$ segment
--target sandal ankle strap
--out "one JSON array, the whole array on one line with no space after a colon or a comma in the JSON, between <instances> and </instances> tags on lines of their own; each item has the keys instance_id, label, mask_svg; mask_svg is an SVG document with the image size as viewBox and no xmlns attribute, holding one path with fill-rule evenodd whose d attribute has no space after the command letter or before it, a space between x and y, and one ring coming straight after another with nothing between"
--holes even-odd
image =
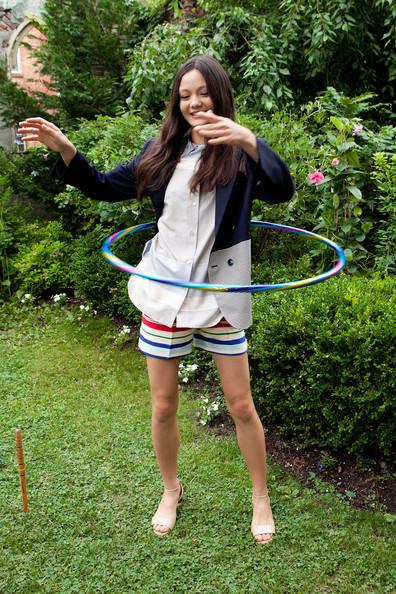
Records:
<instances>
[{"instance_id":1,"label":"sandal ankle strap","mask_svg":"<svg viewBox=\"0 0 396 594\"><path fill-rule=\"evenodd\" d=\"M179 491L181 487L180 486L180 481L177 482L179 483L177 487L172 489L167 489L169 488L164 487L164 491L168 492L172 492Z\"/></svg>"},{"instance_id":2,"label":"sandal ankle strap","mask_svg":"<svg viewBox=\"0 0 396 594\"><path fill-rule=\"evenodd\" d=\"M253 492L252 496L253 498L258 499L267 498L269 497L268 493L264 495L255 495Z\"/></svg>"}]
</instances>

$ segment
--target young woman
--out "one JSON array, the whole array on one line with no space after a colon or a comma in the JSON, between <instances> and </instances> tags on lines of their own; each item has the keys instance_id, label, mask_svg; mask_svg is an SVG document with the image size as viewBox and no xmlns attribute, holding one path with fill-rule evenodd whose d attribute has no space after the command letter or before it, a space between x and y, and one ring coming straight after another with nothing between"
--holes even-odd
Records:
<instances>
[{"instance_id":1,"label":"young woman","mask_svg":"<svg viewBox=\"0 0 396 594\"><path fill-rule=\"evenodd\" d=\"M19 130L25 140L39 141L60 154L53 174L98 200L115 201L150 195L155 210L158 232L145 246L139 269L146 273L189 281L234 284L250 284L250 242L249 227L252 198L259 198L271 203L286 201L292 197L294 187L287 167L262 139L258 138L248 129L236 123L233 97L229 79L221 65L212 57L203 55L192 58L176 72L167 111L159 136L147 143L131 163L117 167L108 173L102 173L88 163L86 159L54 124L40 118L29 118L21 123ZM139 348L146 356L152 399L152 438L164 487L163 495L152 521L154 533L161 537L173 530L176 520L176 510L183 497L183 486L177 477L178 452L180 441L176 415L179 401L178 386L179 359L189 353L194 345L211 353L218 369L228 409L235 423L238 443L246 462L252 484L253 513L251 529L256 542L265 543L272 539L275 529L267 489L265 436L251 396L247 347L244 331L252 323L250 294L243 293L219 293L174 287L132 276L128 285L131 301L143 312Z\"/></svg>"}]
</instances>

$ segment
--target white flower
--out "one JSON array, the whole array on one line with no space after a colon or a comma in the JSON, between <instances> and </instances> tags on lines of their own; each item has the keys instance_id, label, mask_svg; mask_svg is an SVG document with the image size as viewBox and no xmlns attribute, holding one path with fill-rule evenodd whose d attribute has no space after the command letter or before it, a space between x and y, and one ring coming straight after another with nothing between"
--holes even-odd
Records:
<instances>
[{"instance_id":1,"label":"white flower","mask_svg":"<svg viewBox=\"0 0 396 594\"><path fill-rule=\"evenodd\" d=\"M190 367L190 368L192 371L196 371L198 367L198 365L196 364L192 364Z\"/></svg>"},{"instance_id":2,"label":"white flower","mask_svg":"<svg viewBox=\"0 0 396 594\"><path fill-rule=\"evenodd\" d=\"M39 172L35 170L34 169L31 173L31 176L34 177L38 176L39 174Z\"/></svg>"},{"instance_id":3,"label":"white flower","mask_svg":"<svg viewBox=\"0 0 396 594\"><path fill-rule=\"evenodd\" d=\"M182 380L185 384L186 383L188 382L188 377L183 377Z\"/></svg>"},{"instance_id":4,"label":"white flower","mask_svg":"<svg viewBox=\"0 0 396 594\"><path fill-rule=\"evenodd\" d=\"M125 325L123 327L123 333L128 334L131 332L131 328Z\"/></svg>"},{"instance_id":5,"label":"white flower","mask_svg":"<svg viewBox=\"0 0 396 594\"><path fill-rule=\"evenodd\" d=\"M83 311L85 308L86 307L82 304L81 303L79 307L81 308L79 309Z\"/></svg>"}]
</instances>

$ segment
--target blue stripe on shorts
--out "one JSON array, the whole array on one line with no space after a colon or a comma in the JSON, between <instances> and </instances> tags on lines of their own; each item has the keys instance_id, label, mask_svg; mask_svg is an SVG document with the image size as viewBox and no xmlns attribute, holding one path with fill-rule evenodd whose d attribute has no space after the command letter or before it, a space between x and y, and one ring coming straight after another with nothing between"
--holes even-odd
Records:
<instances>
[{"instance_id":1,"label":"blue stripe on shorts","mask_svg":"<svg viewBox=\"0 0 396 594\"><path fill-rule=\"evenodd\" d=\"M143 354L156 358L169 359L182 357L191 353L193 346L211 353L232 356L240 355L247 352L247 343L244 331L225 324L224 320L217 325L212 327L195 329L167 327L150 319L145 323L147 316L143 316L141 326L138 347Z\"/></svg>"}]
</instances>

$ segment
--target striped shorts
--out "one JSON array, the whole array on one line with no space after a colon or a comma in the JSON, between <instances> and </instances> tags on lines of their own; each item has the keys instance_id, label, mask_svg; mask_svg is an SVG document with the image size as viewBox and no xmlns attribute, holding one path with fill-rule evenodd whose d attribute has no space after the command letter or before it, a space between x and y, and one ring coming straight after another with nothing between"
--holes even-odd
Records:
<instances>
[{"instance_id":1,"label":"striped shorts","mask_svg":"<svg viewBox=\"0 0 396 594\"><path fill-rule=\"evenodd\" d=\"M147 316L143 314L141 324L138 347L143 354L157 358L170 359L182 357L191 353L193 346L215 354L234 356L247 352L247 343L244 331L234 328L224 319L213 327L196 329L187 328L169 327L156 322Z\"/></svg>"}]
</instances>

